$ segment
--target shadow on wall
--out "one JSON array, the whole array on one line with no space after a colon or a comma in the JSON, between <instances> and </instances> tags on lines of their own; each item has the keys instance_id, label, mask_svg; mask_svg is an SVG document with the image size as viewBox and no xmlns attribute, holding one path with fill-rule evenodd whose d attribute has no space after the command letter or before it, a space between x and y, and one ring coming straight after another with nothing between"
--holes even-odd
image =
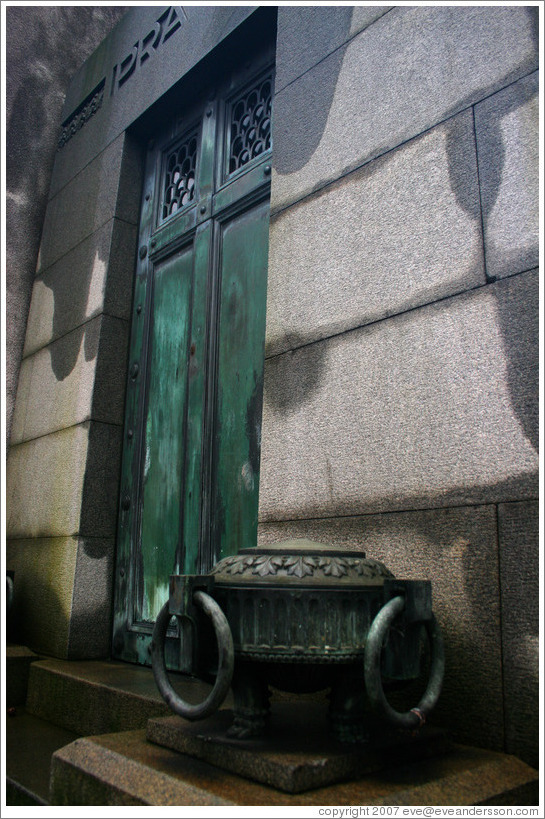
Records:
<instances>
[{"instance_id":1,"label":"shadow on wall","mask_svg":"<svg viewBox=\"0 0 545 819\"><path fill-rule=\"evenodd\" d=\"M539 314L537 293L533 309L520 311L515 289L510 281L506 279L503 298L498 300L498 314L502 339L507 363L507 382L512 408L523 432L537 454L539 443L539 358L538 354L539 332ZM517 322L513 321L513 316L517 316ZM529 355L529 349L533 354Z\"/></svg>"},{"instance_id":2,"label":"shadow on wall","mask_svg":"<svg viewBox=\"0 0 545 819\"><path fill-rule=\"evenodd\" d=\"M537 621L518 633L525 672L520 675L519 713L503 712L514 700L504 701L501 614L496 499L524 497L532 485L536 488L539 413L538 396L538 298L521 297L523 277L515 275L454 299L488 298L496 337L480 348L479 368L500 372L506 400L497 401L499 432L507 451L513 447L513 458L522 457L516 447L525 448L526 472L483 485L459 485L451 490L405 495L393 492L397 478L395 457L403 461L414 441L403 441L403 418L415 409L403 408L404 395L396 395L399 405L398 447L389 453L392 492L375 499L355 518L353 498L342 498L346 488L338 471L337 498L313 501L324 489L325 483L313 493L301 492L309 502L288 508L288 493L270 494L271 508L260 525L260 542L271 542L293 537L304 537L345 547L359 545L373 558L381 560L400 577L431 577L434 584L437 614L445 632L447 647L447 675L443 697L437 711L437 721L447 725L456 739L504 750L510 720L519 739L506 748L536 766L536 712L538 692ZM264 399L286 437L275 439L275 452L286 449L278 458L279 474L284 468L287 481L294 469L300 482L314 483L310 472L301 478L292 456L297 447L319 425L332 404L338 406L330 392L336 359L329 355L328 330L324 330L325 341L297 333L288 338L291 350L268 358ZM526 83L518 85L523 92L510 97L499 115L487 117L487 152L494 157L484 191L481 183L481 205L468 195L467 177L474 173L475 145L471 156L462 144L461 119L454 117L446 125L450 186L460 206L476 224L480 233L489 226L505 177L508 150L501 127L501 117L513 114L537 93ZM484 516L483 531L451 533L450 515ZM529 281L526 249L513 247L513 258L523 260L513 273L525 273L524 281ZM280 173L292 173L301 167L299 158L277 168ZM525 9L531 18L536 44L538 18L535 7ZM355 329L365 345L365 334L374 332L377 325ZM389 158L387 154L365 166L369 173ZM331 420L330 426L341 431L347 416ZM475 104L475 95L457 105L457 111ZM385 367L382 378L395 386L395 376ZM478 424L479 435L486 439L487 427ZM481 400L483 408L489 399L484 385ZM395 508L424 510L411 512L388 512ZM329 456L326 451L317 453L324 465ZM511 438L500 428L505 417ZM350 451L341 455L344 466L350 459ZM439 369L428 377L446 377ZM520 573L535 571L532 566L523 566ZM443 421L440 415L434 420L439 429ZM314 152L320 140L313 135ZM358 426L358 420L350 417L349 423ZM482 89L483 99L492 89ZM363 411L359 424L366 425ZM506 75L505 86L513 81ZM505 453L497 451L499 461Z\"/></svg>"},{"instance_id":3,"label":"shadow on wall","mask_svg":"<svg viewBox=\"0 0 545 819\"><path fill-rule=\"evenodd\" d=\"M275 123L275 170L281 174L289 174L299 171L307 164L320 143L327 123L347 45L345 44L329 55L322 71L318 65L319 77L314 74L307 82L303 79L305 104L294 110L295 116L290 117L288 121ZM329 27L313 24L313 18L320 14L320 9L306 8L291 8L291 23L296 27L298 23L302 32L307 30L307 24L311 25L316 40L313 44L318 54L328 54L328 48L331 41L331 31ZM341 42L349 37L353 13L353 9L349 7L339 7L333 10L328 8L329 13L334 15L335 33ZM313 110L312 118L306 115L309 106ZM301 115L296 116L298 109ZM283 145L285 140L287 149Z\"/></svg>"},{"instance_id":4,"label":"shadow on wall","mask_svg":"<svg viewBox=\"0 0 545 819\"><path fill-rule=\"evenodd\" d=\"M76 581L77 594L73 596L68 639L68 657L75 659L103 658L108 660L111 656L111 631L113 600L114 568L115 559L114 554L115 541L111 539L91 538L81 538L79 545L78 564L79 576Z\"/></svg>"},{"instance_id":5,"label":"shadow on wall","mask_svg":"<svg viewBox=\"0 0 545 819\"><path fill-rule=\"evenodd\" d=\"M275 367L270 368L264 382L264 389L267 401L275 412L283 416L303 410L306 405L317 395L325 384L327 363L327 346L323 343L314 343L308 344L300 334L292 331L286 334L287 338L292 346L291 350L277 357L283 363L287 357L293 362L295 366L285 365L278 370L278 377L275 377ZM304 368L297 366L298 352L302 347L306 347L306 360Z\"/></svg>"},{"instance_id":6,"label":"shadow on wall","mask_svg":"<svg viewBox=\"0 0 545 819\"><path fill-rule=\"evenodd\" d=\"M7 93L6 166L8 255L9 263L6 276L7 330L7 431L9 436L29 304L47 198L47 194L59 131L64 93L70 78L128 8L120 7L74 8L70 7L8 8L6 13L7 41Z\"/></svg>"},{"instance_id":7,"label":"shadow on wall","mask_svg":"<svg viewBox=\"0 0 545 819\"><path fill-rule=\"evenodd\" d=\"M478 145L480 199L487 254L498 251L493 245L493 212L500 194L510 146L513 155L517 145L506 146L502 123L529 103L534 102L536 115L534 139L537 143L538 75L537 71L488 98L482 105L477 105L474 112L478 115L476 141ZM459 205L472 219L481 219L481 213L476 208L476 203L467 195L468 189L465 179L472 171L469 157L459 150L460 137L457 118L453 118L448 122L447 150L450 184ZM533 247L524 253L525 248L519 247L510 248L502 247L499 251L502 255L501 271L504 276L510 269L510 259L504 259L507 254L518 267L511 272L516 272L536 267L538 260L538 239L537 226ZM535 217L537 222L537 163L535 173L536 183L534 192L530 187L530 194L534 195L536 204ZM519 127L515 139L520 136L527 140L532 136ZM519 163L520 157L511 156L511 164L519 164L524 169L524 163ZM491 281L496 280L496 269L487 272ZM471 105L471 99L461 102L462 108ZM525 126L528 132L532 131L532 123L525 122ZM488 262L497 268L497 257ZM524 184L524 171L521 171L521 177L518 182Z\"/></svg>"},{"instance_id":8,"label":"shadow on wall","mask_svg":"<svg viewBox=\"0 0 545 819\"><path fill-rule=\"evenodd\" d=\"M46 335L52 370L58 381L64 381L75 369L82 345L86 362L96 357L97 349L95 320L102 312L110 322L119 319L126 321L131 315L137 236L136 218L141 191L142 156L140 143L127 133L124 140L114 205L105 222L46 268L38 278L35 290L36 305L32 304L30 314L42 333ZM106 150L95 161L94 185L89 185L90 194L84 204L88 213L99 213L105 188L112 185L111 170L108 174L109 163ZM69 336L70 340L65 349L50 340ZM125 338L117 350L119 355Z\"/></svg>"},{"instance_id":9,"label":"shadow on wall","mask_svg":"<svg viewBox=\"0 0 545 819\"><path fill-rule=\"evenodd\" d=\"M107 312L102 305L105 288L111 285L107 278L109 261L109 243L103 248L104 242L94 235L74 250L76 254L69 265L62 259L36 278L30 315L42 330L48 320L50 325L47 329L47 348L50 356L51 368L57 381L63 381L70 376L77 364L83 344L83 356L86 363L97 357L101 331L100 322L92 321L102 312ZM98 303L95 307L92 302L98 289ZM131 290L126 295L130 304ZM74 280L74 269L77 269L77 279ZM36 319L39 310L40 316Z\"/></svg>"},{"instance_id":10,"label":"shadow on wall","mask_svg":"<svg viewBox=\"0 0 545 819\"><path fill-rule=\"evenodd\" d=\"M320 341L267 360L265 381L264 454L270 461L264 476L262 514L265 519L333 516L359 513L462 504L535 496L538 459L538 321L537 274L512 277L423 309L416 322L412 313L347 333L345 337ZM334 489L326 499L324 493L325 457L331 461ZM315 487L297 485L297 481L311 480ZM273 488L271 480L285 483ZM355 478L360 471L360 490Z\"/></svg>"},{"instance_id":11,"label":"shadow on wall","mask_svg":"<svg viewBox=\"0 0 545 819\"><path fill-rule=\"evenodd\" d=\"M322 140L335 94L337 84L346 51L350 43L346 42L339 48L329 55L327 46L330 41L330 31L313 25L313 34L317 37L324 36L324 43L317 49L318 53L326 55L324 69L320 74L320 60L314 67L313 74L308 83L304 81L305 72L297 78L303 80L299 85L300 104L292 104L292 115L289 122L275 122L275 148L274 167L276 172L282 175L287 175L300 171L311 159ZM512 82L512 74L508 74L491 87L486 86L466 99L461 99L453 110L445 112L444 119L475 103L476 98L483 99L494 93L496 89ZM353 10L347 7L336 9L336 29L340 41L348 39L352 24ZM524 7L524 11L529 17L531 36L535 44L536 55L539 49L539 13L537 7ZM316 13L316 9L293 9L293 14L298 14L301 18L299 23L301 30L305 30L305 18ZM306 112L312 109L312 118L307 117Z\"/></svg>"},{"instance_id":12,"label":"shadow on wall","mask_svg":"<svg viewBox=\"0 0 545 819\"><path fill-rule=\"evenodd\" d=\"M485 138L487 155L495 157L495 162L487 167L486 184L481 181L482 212L467 180L475 173L475 146L468 143L463 121L455 116L446 125L446 148L450 186L459 205L476 225L478 233L482 233L482 224L486 232L490 217L500 193L506 160L506 151L500 120L523 106L537 95L537 83L518 83L519 91L504 103L499 114L488 116ZM538 364L537 353L532 356L527 353L538 340L538 311L516 309L517 303L514 287L507 283L502 289L502 298L496 299L496 311L502 336L507 370L507 380L512 408L521 428L536 451L538 444ZM270 377L265 380L266 401L275 413L284 416L302 411L319 394L322 386L326 387L327 369L327 345L316 341L315 337L291 330L285 336L290 351L268 359L272 363L273 359L290 356L294 361L293 372L287 364L278 368L269 366ZM525 272L524 260L528 257L527 248L512 248L513 259L522 259L516 272ZM371 173L390 161L387 154L365 166L366 172ZM297 350L306 346L305 368L296 367ZM321 339L337 334L338 329L332 326L329 330L321 328ZM527 9L535 29L537 18L534 8ZM458 110L472 105L474 97L460 103ZM537 245L530 255L537 258ZM273 377L277 368L280 378ZM295 171L285 168L285 173Z\"/></svg>"},{"instance_id":13,"label":"shadow on wall","mask_svg":"<svg viewBox=\"0 0 545 819\"><path fill-rule=\"evenodd\" d=\"M9 560L15 572L13 605L10 616L9 640L27 646L38 654L75 659L106 658L110 656L113 570L113 549L111 541L103 539L49 538L37 541L25 540L8 543ZM68 576L74 569L78 574L78 595L72 595L73 577Z\"/></svg>"},{"instance_id":14,"label":"shadow on wall","mask_svg":"<svg viewBox=\"0 0 545 819\"><path fill-rule=\"evenodd\" d=\"M496 299L497 311L507 366L507 377L512 408L527 438L537 452L538 446L539 409L538 396L539 392L538 359L539 316L537 310L517 310L516 294L507 282L501 298ZM482 222L486 237L490 218L500 193L506 160L506 149L500 121L533 99L537 99L537 83L518 83L519 93L512 95L499 111L487 117L486 142L486 153L496 161L487 164L486 182L480 178ZM475 209L475 203L466 197L468 186L463 182L471 171L463 160L463 155L458 148L457 120L453 119L448 131L447 142L447 152L449 159L449 174L451 187L461 208L474 220L481 220L481 213ZM529 268L524 264L528 249L514 247L511 252L512 259L519 262L519 272L524 272ZM537 44L537 27L538 19L534 8L526 8L526 12L530 15ZM536 243L532 257L532 264L537 258L537 246L538 238L536 225ZM535 356L528 356L529 347L535 350ZM489 247L485 241L485 254ZM493 275L489 281L496 280Z\"/></svg>"}]
</instances>

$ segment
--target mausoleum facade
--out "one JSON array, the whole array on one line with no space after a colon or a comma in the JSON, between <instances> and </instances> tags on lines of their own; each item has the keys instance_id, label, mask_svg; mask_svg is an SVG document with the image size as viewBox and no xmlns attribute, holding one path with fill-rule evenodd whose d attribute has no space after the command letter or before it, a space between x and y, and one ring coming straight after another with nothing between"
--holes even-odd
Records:
<instances>
[{"instance_id":1,"label":"mausoleum facade","mask_svg":"<svg viewBox=\"0 0 545 819\"><path fill-rule=\"evenodd\" d=\"M215 561L250 545L299 538L362 550L400 576L432 580L434 611L444 633L447 669L443 694L433 719L464 743L507 752L538 765L538 9L534 6L200 6L130 7L67 86L20 361L7 465L7 569L13 571L16 639L44 658L117 660L149 665L149 638L172 572L207 571Z\"/></svg>"}]
</instances>

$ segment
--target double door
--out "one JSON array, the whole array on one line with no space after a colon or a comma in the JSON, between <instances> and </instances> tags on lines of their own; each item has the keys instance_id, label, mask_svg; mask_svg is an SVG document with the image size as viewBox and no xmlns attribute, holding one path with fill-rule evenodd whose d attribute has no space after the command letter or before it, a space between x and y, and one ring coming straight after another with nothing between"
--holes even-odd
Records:
<instances>
[{"instance_id":1,"label":"double door","mask_svg":"<svg viewBox=\"0 0 545 819\"><path fill-rule=\"evenodd\" d=\"M152 624L168 596L169 576L174 573L204 573L219 559L256 543L266 298L271 141L272 68L266 58L230 75L216 91L179 115L148 148L139 234L126 403L115 587L113 653L119 659L148 664ZM173 667L183 667L174 639L167 644L167 657Z\"/></svg>"}]
</instances>

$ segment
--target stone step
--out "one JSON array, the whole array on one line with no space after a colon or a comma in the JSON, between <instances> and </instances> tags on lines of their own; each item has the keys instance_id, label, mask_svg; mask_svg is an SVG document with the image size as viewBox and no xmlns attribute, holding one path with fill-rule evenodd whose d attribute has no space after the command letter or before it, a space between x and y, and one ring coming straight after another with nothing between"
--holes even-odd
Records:
<instances>
[{"instance_id":1,"label":"stone step","mask_svg":"<svg viewBox=\"0 0 545 819\"><path fill-rule=\"evenodd\" d=\"M290 794L227 772L208 763L148 742L144 730L77 739L54 754L51 771L51 804L61 806L102 805L199 806L246 806L411 805L415 806L476 805L538 805L538 773L514 757L456 745L449 754L389 769L385 774L371 774L356 780L295 794ZM259 765L259 752L257 748L255 765Z\"/></svg>"},{"instance_id":2,"label":"stone step","mask_svg":"<svg viewBox=\"0 0 545 819\"><path fill-rule=\"evenodd\" d=\"M77 736L74 732L66 730L29 714L20 706L12 706L6 721L6 802L7 806L26 805L49 805L49 780L52 753L75 740Z\"/></svg>"},{"instance_id":3,"label":"stone step","mask_svg":"<svg viewBox=\"0 0 545 819\"><path fill-rule=\"evenodd\" d=\"M53 659L47 659L33 663L31 667L27 700L27 712L82 736L123 731L145 727L149 717L166 716L172 713L158 692L151 669L115 661L69 661ZM190 702L201 702L210 690L209 686L197 680L173 674L171 678L173 686L183 698Z\"/></svg>"},{"instance_id":4,"label":"stone step","mask_svg":"<svg viewBox=\"0 0 545 819\"><path fill-rule=\"evenodd\" d=\"M38 661L40 657L25 646L14 644L6 644L6 704L7 708L24 705L26 701L31 663Z\"/></svg>"}]
</instances>

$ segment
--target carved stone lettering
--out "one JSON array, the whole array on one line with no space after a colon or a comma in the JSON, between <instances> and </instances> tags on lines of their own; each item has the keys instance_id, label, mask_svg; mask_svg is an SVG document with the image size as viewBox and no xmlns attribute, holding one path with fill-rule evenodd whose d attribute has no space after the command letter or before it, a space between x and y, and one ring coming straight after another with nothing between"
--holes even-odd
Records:
<instances>
[{"instance_id":1,"label":"carved stone lettering","mask_svg":"<svg viewBox=\"0 0 545 819\"><path fill-rule=\"evenodd\" d=\"M157 20L153 27L143 38L136 42L127 56L114 66L112 73L111 94L124 85L129 78L133 75L138 66L143 65L181 26L181 21L177 11L174 7L169 7Z\"/></svg>"},{"instance_id":2,"label":"carved stone lettering","mask_svg":"<svg viewBox=\"0 0 545 819\"><path fill-rule=\"evenodd\" d=\"M125 84L135 72L137 68L146 62L160 46L166 42L173 34L181 28L182 22L175 7L170 7L161 14L150 31L140 40L136 42L129 53L118 63L114 66L111 77L110 95ZM73 137L98 110L103 103L105 84L105 77L62 124L62 129L57 148L59 151Z\"/></svg>"},{"instance_id":3,"label":"carved stone lettering","mask_svg":"<svg viewBox=\"0 0 545 819\"><path fill-rule=\"evenodd\" d=\"M154 28L141 40L140 57L140 65L150 56L152 49L156 50L161 42L162 28L160 21L156 22Z\"/></svg>"},{"instance_id":4,"label":"carved stone lettering","mask_svg":"<svg viewBox=\"0 0 545 819\"><path fill-rule=\"evenodd\" d=\"M118 86L120 86L131 76L135 69L137 60L139 43L137 42L128 56L123 59L119 66Z\"/></svg>"}]
</instances>

